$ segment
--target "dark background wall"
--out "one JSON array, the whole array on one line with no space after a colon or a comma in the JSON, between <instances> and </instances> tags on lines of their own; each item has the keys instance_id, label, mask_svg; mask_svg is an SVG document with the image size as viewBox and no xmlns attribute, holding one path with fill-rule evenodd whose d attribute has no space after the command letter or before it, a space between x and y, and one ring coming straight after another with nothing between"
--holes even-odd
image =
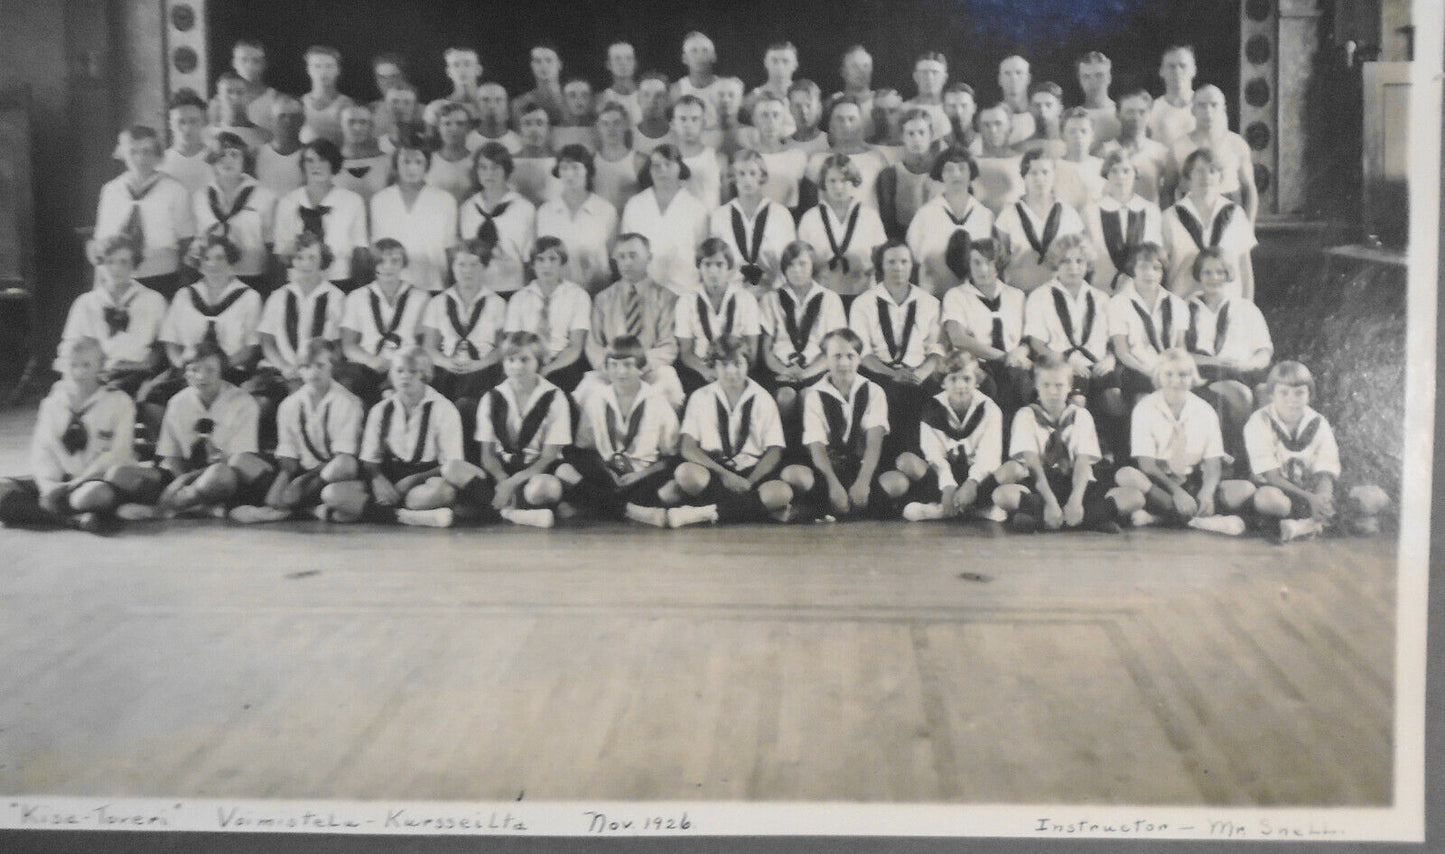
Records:
<instances>
[{"instance_id":1,"label":"dark background wall","mask_svg":"<svg viewBox=\"0 0 1445 854\"><path fill-rule=\"evenodd\" d=\"M566 75L578 74L603 85L605 49L612 39L627 38L637 47L641 69L657 69L674 78L686 72L680 61L682 35L695 28L708 33L718 46L720 73L742 77L751 87L765 79L761 59L767 43L786 38L799 47L802 76L816 80L827 92L839 90L838 60L849 44L864 43L875 57L875 85L896 87L910 94L912 58L924 50L942 50L950 59L951 77L971 82L984 102L997 98L997 62L1015 51L1031 60L1035 80L1052 79L1064 86L1069 100L1079 99L1071 61L1086 50L1102 50L1114 60L1116 85L1131 82L1162 92L1156 73L1161 52L1169 43L1188 42L1197 45L1201 82L1217 83L1234 101L1238 77L1239 0L761 0L679 3L674 0L530 0L526 2L481 2L477 0L429 0L425 3L393 0L211 0L209 16L213 74L229 64L229 47L238 37L257 39L267 45L273 85L290 92L308 88L301 56L307 44L326 43L339 48L346 59L340 88L353 96L375 99L368 58L383 50L397 50L411 58L411 76L426 97L439 97L447 88L440 52L451 44L477 47L487 75L515 93L531 88L527 49L536 40L550 40L560 47Z\"/></svg>"}]
</instances>

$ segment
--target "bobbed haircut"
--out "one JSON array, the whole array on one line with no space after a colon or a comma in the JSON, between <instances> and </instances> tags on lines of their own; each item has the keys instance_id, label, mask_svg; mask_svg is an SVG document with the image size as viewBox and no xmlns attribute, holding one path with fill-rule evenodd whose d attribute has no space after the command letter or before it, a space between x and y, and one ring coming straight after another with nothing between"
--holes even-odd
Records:
<instances>
[{"instance_id":1,"label":"bobbed haircut","mask_svg":"<svg viewBox=\"0 0 1445 854\"><path fill-rule=\"evenodd\" d=\"M1062 263L1067 254L1076 250L1082 251L1090 267L1097 261L1097 255L1092 242L1087 236L1081 233L1072 233L1061 236L1054 240L1048 249L1044 260L1046 265L1052 270L1057 270Z\"/></svg>"},{"instance_id":2,"label":"bobbed haircut","mask_svg":"<svg viewBox=\"0 0 1445 854\"><path fill-rule=\"evenodd\" d=\"M972 155L961 145L951 145L937 156L930 168L929 175L932 180L941 182L944 164L955 163L966 164L969 172L970 181L977 179L979 172L978 166Z\"/></svg>"},{"instance_id":3,"label":"bobbed haircut","mask_svg":"<svg viewBox=\"0 0 1445 854\"><path fill-rule=\"evenodd\" d=\"M1187 350L1181 347L1168 348L1160 354L1153 367L1150 377L1156 389L1161 385L1161 377L1166 369L1186 369L1191 378L1191 385L1196 386L1202 383L1202 378L1199 373L1195 360Z\"/></svg>"},{"instance_id":4,"label":"bobbed haircut","mask_svg":"<svg viewBox=\"0 0 1445 854\"><path fill-rule=\"evenodd\" d=\"M1204 263L1208 260L1218 260L1224 267L1229 276L1226 281L1231 282L1236 279L1236 271L1233 263L1221 247L1211 246L1200 251L1196 256L1191 265L1191 273L1196 282L1201 281L1201 275Z\"/></svg>"},{"instance_id":5,"label":"bobbed haircut","mask_svg":"<svg viewBox=\"0 0 1445 854\"><path fill-rule=\"evenodd\" d=\"M404 365L413 368L419 372L425 382L430 383L434 372L434 363L423 346L415 344L408 344L394 351L389 358L388 371Z\"/></svg>"},{"instance_id":6,"label":"bobbed haircut","mask_svg":"<svg viewBox=\"0 0 1445 854\"><path fill-rule=\"evenodd\" d=\"M745 343L739 336L728 333L720 335L713 340L709 348L706 361L709 366L732 363L741 357L751 365L752 360Z\"/></svg>"},{"instance_id":7,"label":"bobbed haircut","mask_svg":"<svg viewBox=\"0 0 1445 854\"><path fill-rule=\"evenodd\" d=\"M1309 368L1299 361L1286 360L1278 363L1271 368L1267 376L1265 385L1271 395L1277 386L1293 387L1302 385L1308 387L1311 399L1315 397L1316 387L1315 380Z\"/></svg>"},{"instance_id":8,"label":"bobbed haircut","mask_svg":"<svg viewBox=\"0 0 1445 854\"><path fill-rule=\"evenodd\" d=\"M523 330L510 332L503 337L500 347L503 360L525 353L530 353L539 365L545 360L546 352L546 345L542 338L535 332Z\"/></svg>"},{"instance_id":9,"label":"bobbed haircut","mask_svg":"<svg viewBox=\"0 0 1445 854\"><path fill-rule=\"evenodd\" d=\"M647 366L647 356L646 349L637 336L629 335L621 335L611 341L606 352L604 363L631 359L640 370Z\"/></svg>"},{"instance_id":10,"label":"bobbed haircut","mask_svg":"<svg viewBox=\"0 0 1445 854\"><path fill-rule=\"evenodd\" d=\"M698 248L695 255L695 262L699 267L703 261L712 257L721 257L726 261L728 268L736 267L736 262L731 248L725 240L715 237L710 237L703 241Z\"/></svg>"}]
</instances>

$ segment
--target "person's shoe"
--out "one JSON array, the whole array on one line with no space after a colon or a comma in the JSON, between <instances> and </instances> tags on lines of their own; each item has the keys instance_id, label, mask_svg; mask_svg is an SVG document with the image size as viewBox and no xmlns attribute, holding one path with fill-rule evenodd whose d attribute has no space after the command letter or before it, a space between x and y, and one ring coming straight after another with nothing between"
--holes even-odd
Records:
<instances>
[{"instance_id":1,"label":"person's shoe","mask_svg":"<svg viewBox=\"0 0 1445 854\"><path fill-rule=\"evenodd\" d=\"M994 522L1006 522L1008 518L1008 512L995 504L990 504L987 508L977 511L977 517L982 520Z\"/></svg>"},{"instance_id":2,"label":"person's shoe","mask_svg":"<svg viewBox=\"0 0 1445 854\"><path fill-rule=\"evenodd\" d=\"M1121 527L1115 519L1105 519L1092 525L1088 530L1109 534L1118 534L1122 533Z\"/></svg>"},{"instance_id":3,"label":"person's shoe","mask_svg":"<svg viewBox=\"0 0 1445 854\"><path fill-rule=\"evenodd\" d=\"M291 511L268 506L244 505L233 508L229 514L230 520L242 524L251 524L277 522L290 518Z\"/></svg>"},{"instance_id":4,"label":"person's shoe","mask_svg":"<svg viewBox=\"0 0 1445 854\"><path fill-rule=\"evenodd\" d=\"M1200 530L1231 536L1241 536L1247 529L1242 518L1238 516L1224 515L1214 515L1212 516L1196 517L1189 520L1188 527Z\"/></svg>"},{"instance_id":5,"label":"person's shoe","mask_svg":"<svg viewBox=\"0 0 1445 854\"><path fill-rule=\"evenodd\" d=\"M1280 521L1280 542L1285 543L1314 536L1323 532L1323 526L1315 519L1285 519Z\"/></svg>"},{"instance_id":6,"label":"person's shoe","mask_svg":"<svg viewBox=\"0 0 1445 854\"><path fill-rule=\"evenodd\" d=\"M671 508L666 511L667 525L672 528L680 528L691 525L716 523L719 519L717 505L695 506L685 505Z\"/></svg>"},{"instance_id":7,"label":"person's shoe","mask_svg":"<svg viewBox=\"0 0 1445 854\"><path fill-rule=\"evenodd\" d=\"M1017 533L1034 533L1038 531L1040 527L1040 520L1030 514L1021 512L1016 512L1006 523L1008 530Z\"/></svg>"},{"instance_id":8,"label":"person's shoe","mask_svg":"<svg viewBox=\"0 0 1445 854\"><path fill-rule=\"evenodd\" d=\"M451 508L446 507L429 510L419 510L401 509L396 511L397 521L403 525L424 527L445 528L451 527L454 521L454 513Z\"/></svg>"},{"instance_id":9,"label":"person's shoe","mask_svg":"<svg viewBox=\"0 0 1445 854\"><path fill-rule=\"evenodd\" d=\"M501 517L505 520L518 525L540 528L550 528L554 526L555 520L553 511L545 508L537 509L526 509L508 508L500 511Z\"/></svg>"},{"instance_id":10,"label":"person's shoe","mask_svg":"<svg viewBox=\"0 0 1445 854\"><path fill-rule=\"evenodd\" d=\"M555 519L564 520L573 518L578 515L578 511L576 507L569 502L564 501L557 504L553 509L553 514Z\"/></svg>"},{"instance_id":11,"label":"person's shoe","mask_svg":"<svg viewBox=\"0 0 1445 854\"><path fill-rule=\"evenodd\" d=\"M912 502L903 507L902 518L911 522L928 521L937 520L943 518L943 510L941 504L927 504L919 502Z\"/></svg>"},{"instance_id":12,"label":"person's shoe","mask_svg":"<svg viewBox=\"0 0 1445 854\"><path fill-rule=\"evenodd\" d=\"M123 503L116 508L115 513L117 518L127 521L148 521L169 518L159 507L137 503Z\"/></svg>"},{"instance_id":13,"label":"person's shoe","mask_svg":"<svg viewBox=\"0 0 1445 854\"><path fill-rule=\"evenodd\" d=\"M213 505L203 508L203 515L218 519L224 520L228 518L228 509L223 505Z\"/></svg>"},{"instance_id":14,"label":"person's shoe","mask_svg":"<svg viewBox=\"0 0 1445 854\"><path fill-rule=\"evenodd\" d=\"M625 506L624 514L626 518L639 523L661 528L668 527L667 509L656 507L644 507L631 503Z\"/></svg>"},{"instance_id":15,"label":"person's shoe","mask_svg":"<svg viewBox=\"0 0 1445 854\"><path fill-rule=\"evenodd\" d=\"M321 504L312 509L311 515L318 520L324 522L332 521L331 508L325 504Z\"/></svg>"},{"instance_id":16,"label":"person's shoe","mask_svg":"<svg viewBox=\"0 0 1445 854\"><path fill-rule=\"evenodd\" d=\"M1137 528L1157 525L1161 521L1159 517L1147 511L1141 509L1130 514L1130 525Z\"/></svg>"}]
</instances>

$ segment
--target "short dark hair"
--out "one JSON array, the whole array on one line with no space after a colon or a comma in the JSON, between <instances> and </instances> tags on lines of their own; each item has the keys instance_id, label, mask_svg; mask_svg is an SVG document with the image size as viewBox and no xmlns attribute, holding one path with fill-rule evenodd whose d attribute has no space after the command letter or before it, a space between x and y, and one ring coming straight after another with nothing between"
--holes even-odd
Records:
<instances>
[{"instance_id":1,"label":"short dark hair","mask_svg":"<svg viewBox=\"0 0 1445 854\"><path fill-rule=\"evenodd\" d=\"M943 166L948 163L958 163L967 164L971 182L979 176L979 169L977 163L967 149L960 145L955 144L950 146L937 156L929 171L930 178L935 181L942 181Z\"/></svg>"},{"instance_id":2,"label":"short dark hair","mask_svg":"<svg viewBox=\"0 0 1445 854\"><path fill-rule=\"evenodd\" d=\"M317 138L305 144L302 150L309 150L324 160L330 165L331 173L335 175L341 171L344 160L341 150L336 143L326 138Z\"/></svg>"}]
</instances>

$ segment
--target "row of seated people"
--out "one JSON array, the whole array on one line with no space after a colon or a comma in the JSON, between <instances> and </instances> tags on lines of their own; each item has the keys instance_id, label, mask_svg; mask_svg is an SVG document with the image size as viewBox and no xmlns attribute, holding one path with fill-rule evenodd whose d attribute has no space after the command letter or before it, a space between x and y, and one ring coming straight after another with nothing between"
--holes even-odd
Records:
<instances>
[{"instance_id":1,"label":"row of seated people","mask_svg":"<svg viewBox=\"0 0 1445 854\"><path fill-rule=\"evenodd\" d=\"M143 520L194 514L257 524L308 515L330 522L385 521L433 527L497 520L551 528L561 507L663 527L722 522L901 517L913 521L974 517L1007 522L1014 531L1072 528L1118 533L1120 520L1136 526L1169 524L1232 535L1244 534L1250 520L1286 541L1319 533L1338 519L1353 531L1370 531L1386 500L1379 488L1358 483L1336 494L1342 468L1329 422L1309 406L1314 384L1308 368L1282 361L1268 374L1269 401L1246 424L1248 470L1233 478L1215 411L1191 391L1199 379L1191 354L1179 347L1161 353L1152 376L1158 388L1140 401L1131 418L1133 458L1118 466L1103 455L1089 410L1070 400L1075 372L1065 360L1047 354L1033 365L1037 400L1016 412L1006 436L1002 411L978 386L984 375L975 356L954 350L942 362L943 391L929 399L915 432L897 439L886 392L859 373L865 343L844 327L823 336L826 373L806 389L800 443L789 443L774 400L751 378L748 347L732 334L714 340L707 359L719 378L690 396L683 419L644 376L648 352L634 336L621 336L609 345L604 365L609 384L573 415L567 394L539 375L545 345L534 332L509 333L502 346L505 381L481 398L476 419L477 453L467 453L459 409L430 386L431 358L417 345L400 348L390 358L391 393L365 413L361 401L333 379L340 357L335 342L313 337L302 346L304 384L282 402L274 453L259 452L257 401L224 379L226 355L208 341L194 348L186 364L187 388L169 402L156 465L139 465L132 456L133 405L128 395L101 382L102 351L93 339L81 339L68 352L67 374L43 404L32 447L34 478L6 480L0 490L0 521L12 526L72 526L102 533L114 519Z\"/></svg>"},{"instance_id":2,"label":"row of seated people","mask_svg":"<svg viewBox=\"0 0 1445 854\"><path fill-rule=\"evenodd\" d=\"M443 54L451 92L425 105L407 78L407 59L394 51L380 54L372 60L378 100L366 106L336 91L342 56L332 48L313 45L304 56L312 90L299 98L276 91L265 82L266 54L259 42L237 42L229 69L219 74L208 116L200 98L192 93L171 116L174 153L167 156L177 172L192 171L205 132L234 131L257 150L271 142L268 161L292 155L300 142L326 137L347 151L348 163L364 168L411 130L426 128L456 161L464 145L472 150L492 140L513 150L546 148L548 139L528 138L528 119L536 111L553 131L550 142L554 149L575 141L595 150L613 148L605 157L616 162L626 150L646 154L663 141L677 142L668 110L688 97L700 105L704 145L729 153L737 147L765 146L770 153L795 148L814 153L840 145L830 111L841 101L857 106L858 139L896 161L904 149L906 115L923 113L934 140L980 150L990 125L1003 122L1005 136L983 144L995 150L1044 146L1062 152L1070 134L1061 118L1065 110L1064 88L1051 80L1034 81L1028 61L1015 54L998 63L998 100L983 101L980 89L963 80L950 81L949 60L940 51L923 51L911 65L915 96L905 100L897 89L874 88L872 55L860 44L847 49L839 68L845 87L825 100L816 82L794 78L799 68L799 51L790 41L769 44L763 62L769 79L746 94L741 79L715 74L716 51L709 37L695 32L685 37L682 58L689 74L673 82L656 70L639 75L635 49L623 39L606 47L610 84L598 93L584 76L561 79L562 60L554 45L538 44L530 50L535 87L513 99L499 82L483 79L479 52L468 47L449 47ZM1165 50L1158 71L1165 90L1157 99L1142 87L1126 85L1116 102L1110 95L1114 69L1107 55L1091 50L1073 63L1083 101L1070 107L1088 116L1096 155L1115 145L1153 166L1181 163L1191 146L1224 149L1231 165L1228 182L1242 182L1243 201L1253 217L1254 199L1247 144L1226 128L1224 94L1212 85L1195 88L1196 63L1193 47L1177 44ZM609 107L617 107L633 141L608 143L598 120ZM762 114L763 103L782 105L777 117ZM1003 115L987 119L985 113L1000 107Z\"/></svg>"},{"instance_id":3,"label":"row of seated people","mask_svg":"<svg viewBox=\"0 0 1445 854\"><path fill-rule=\"evenodd\" d=\"M983 383L1011 417L1036 395L1029 374L1031 362L1051 358L1069 365L1075 392L1106 422L1106 460L1135 457L1127 427L1131 406L1153 387L1149 377L1163 352L1183 345L1214 380L1202 392L1241 423L1251 410L1249 381L1260 377L1272 353L1264 323L1253 303L1223 296L1231 274L1228 259L1215 249L1200 254L1204 295L1187 304L1161 287L1165 275L1162 249L1150 244L1133 258L1130 292L1107 298L1084 281L1091 261L1088 242L1075 234L1056 241L1049 257L1057 280L1026 299L997 279L997 247L988 240L954 246L953 266L971 281L952 290L943 303L908 281L916 266L906 243L880 246L875 264L882 274L870 298L855 300L851 312L864 372L881 386L894 415L895 436L909 436L944 379L945 353L956 345L984 359ZM475 242L457 256L458 287L432 300L422 340L441 366L437 382L456 401L474 401L500 381L496 317L503 317L502 330L542 332L541 374L576 394L583 408L612 384L605 371L584 375L586 363L605 365L606 346L620 338L643 341L652 360L645 373L676 413L682 410L681 378L669 362L676 354L693 390L719 377L705 356L724 334L740 334L754 377L775 394L792 438L802 435L797 399L827 371L824 338L845 323L842 299L811 281L812 251L803 243L790 247L788 286L769 293L762 311L733 274L734 260L725 244L714 240L697 259L705 288L695 301L682 301L647 279L647 240L633 235L619 242L617 262L624 281L603 293L589 312L585 291L560 279L566 252L557 241L539 241L532 263L538 279L507 309L480 285L492 248ZM398 244L377 246L379 281L345 299L356 310L342 310L342 296L321 279L326 247L312 237L297 255L291 284L270 299L267 329L258 331L267 362L248 379L245 366L256 350L229 314L251 292L226 276L235 249L222 238L211 238L206 253L207 280L178 298L172 312L192 313L189 337L166 341L173 362L182 367L196 346L230 340L239 368L230 375L268 403L294 392L302 381L301 345L308 334L344 342L349 361L338 369L374 406L391 351L417 340L415 314L406 332L400 332L414 290L400 280L406 253ZM157 378L147 344L127 359L124 345L144 341L160 312L136 318L145 289L127 278L135 248L119 239L108 250L107 279L123 285L95 292L89 305L78 303L67 330L66 346L93 340L105 351L107 379L116 386L139 391L146 407L157 408L180 387L180 375ZM206 289L233 295L225 312L199 312ZM471 337L461 317L471 318L471 333L488 313L494 319L481 338Z\"/></svg>"},{"instance_id":4,"label":"row of seated people","mask_svg":"<svg viewBox=\"0 0 1445 854\"><path fill-rule=\"evenodd\" d=\"M1168 248L1173 288L1186 296L1195 285L1189 274L1194 254L1216 245L1231 253L1245 297L1253 295L1253 213L1225 183L1231 174L1219 148L1194 148L1179 165L1179 195L1161 212L1157 176L1123 150L1069 160L1087 142L1089 123L1082 111L1064 118L1073 148L1059 156L1045 147L1001 155L934 146L926 114L917 111L905 124L906 157L894 165L867 146L790 157L745 147L726 156L701 145L701 103L686 97L673 108L678 140L628 160L620 169L579 144L523 157L492 141L449 162L445 151L404 140L361 185L336 144L320 139L297 150L297 162L284 168L298 185L274 191L259 179L261 163L238 136L221 132L206 151L207 171L193 191L161 171L160 140L148 127L123 131L120 148L128 170L101 189L93 247L115 234L127 233L147 246L137 277L168 296L191 276L197 234L225 234L243 250L237 274L264 290L283 282L285 265L303 231L320 235L335 256L326 276L345 290L369 279L365 252L369 244L387 236L404 244L413 260L406 276L417 286L435 291L445 286L448 250L461 240L480 235L499 245L510 267L499 288L508 292L524 286L525 257L536 236L556 236L568 245L569 278L594 293L613 281L608 257L620 232L642 232L653 242L652 278L683 294L697 286L692 254L708 236L724 239L744 259L754 286L764 289L778 282L780 250L794 239L806 240L829 261L823 284L848 296L869 286L871 250L887 239L907 239L923 263L920 283L936 295L957 282L941 258L953 233L996 238L1007 247L1009 281L1028 291L1048 280L1042 261L1052 240L1069 233L1088 234L1100 259L1096 283L1113 291L1130 250L1147 241ZM857 105L834 105L853 127L858 118Z\"/></svg>"}]
</instances>

